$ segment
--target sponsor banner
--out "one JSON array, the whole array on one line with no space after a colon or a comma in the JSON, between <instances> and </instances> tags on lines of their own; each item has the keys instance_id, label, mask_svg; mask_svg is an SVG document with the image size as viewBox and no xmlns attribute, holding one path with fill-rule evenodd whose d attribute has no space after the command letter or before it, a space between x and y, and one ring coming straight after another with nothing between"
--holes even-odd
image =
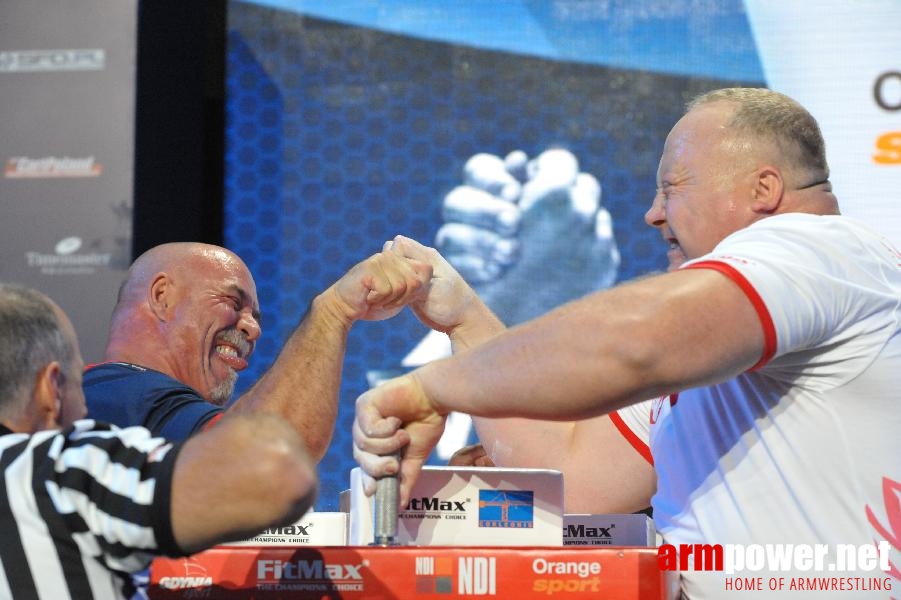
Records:
<instances>
[{"instance_id":1,"label":"sponsor banner","mask_svg":"<svg viewBox=\"0 0 901 600\"><path fill-rule=\"evenodd\" d=\"M0 52L0 73L25 72L82 71L91 71L104 70L106 63L105 49L57 49L6 51Z\"/></svg>"},{"instance_id":2,"label":"sponsor banner","mask_svg":"<svg viewBox=\"0 0 901 600\"><path fill-rule=\"evenodd\" d=\"M11 179L32 178L40 179L46 178L99 177L102 172L102 165L96 161L94 156L80 157L72 157L68 156L60 157L49 156L40 158L33 158L22 156L18 156L7 159L3 177Z\"/></svg>"},{"instance_id":3,"label":"sponsor banner","mask_svg":"<svg viewBox=\"0 0 901 600\"><path fill-rule=\"evenodd\" d=\"M466 597L533 598L605 598L646 600L675 598L675 575L658 569L656 548L582 548L540 547L524 548L360 547L285 548L216 548L183 559L156 559L151 566L150 598L286 598L297 599L333 597L348 599L433 599Z\"/></svg>"},{"instance_id":4,"label":"sponsor banner","mask_svg":"<svg viewBox=\"0 0 901 600\"><path fill-rule=\"evenodd\" d=\"M70 236L57 241L52 253L29 250L24 253L25 265L30 272L46 276L74 275L78 276L94 274L99 270L105 270L113 266L113 254L109 252L98 252L84 249L82 238L75 236Z\"/></svg>"}]
</instances>

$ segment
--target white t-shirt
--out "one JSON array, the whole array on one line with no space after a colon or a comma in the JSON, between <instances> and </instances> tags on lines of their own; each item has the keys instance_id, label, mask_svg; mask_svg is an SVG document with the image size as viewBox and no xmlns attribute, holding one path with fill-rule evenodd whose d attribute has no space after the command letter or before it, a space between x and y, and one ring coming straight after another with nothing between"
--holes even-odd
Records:
<instances>
[{"instance_id":1,"label":"white t-shirt","mask_svg":"<svg viewBox=\"0 0 901 600\"><path fill-rule=\"evenodd\" d=\"M690 598L751 597L751 592L729 591L727 577L763 577L765 598L776 595L766 587L769 577L785 577L785 591L791 581L838 586L837 598L901 598L901 289L901 254L863 224L844 217L792 214L769 217L727 237L709 254L681 267L716 269L739 285L757 310L765 336L765 352L757 366L734 379L710 387L686 390L672 397L638 404L618 413L638 439L647 436L659 479L653 503L655 525L667 544L773 545L825 544L824 572L794 568L740 572L682 571L683 589ZM838 564L839 543L870 547L880 539L890 542L890 570L829 570L828 564ZM823 597L823 592L803 591L798 597ZM871 591L876 578L883 591ZM809 582L815 577L831 581Z\"/></svg>"}]
</instances>

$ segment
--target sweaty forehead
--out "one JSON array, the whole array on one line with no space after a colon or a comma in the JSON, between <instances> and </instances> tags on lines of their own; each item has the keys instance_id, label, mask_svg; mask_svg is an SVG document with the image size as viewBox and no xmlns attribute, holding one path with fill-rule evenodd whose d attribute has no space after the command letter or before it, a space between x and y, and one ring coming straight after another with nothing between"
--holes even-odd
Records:
<instances>
[{"instance_id":1,"label":"sweaty forehead","mask_svg":"<svg viewBox=\"0 0 901 600\"><path fill-rule=\"evenodd\" d=\"M683 169L697 161L705 162L718 156L714 148L725 139L727 132L725 125L728 107L717 104L698 106L682 117L671 130L665 141L658 170L658 179L667 177L670 171Z\"/></svg>"},{"instance_id":2,"label":"sweaty forehead","mask_svg":"<svg viewBox=\"0 0 901 600\"><path fill-rule=\"evenodd\" d=\"M259 309L256 287L255 282L248 268L242 260L235 255L221 250L206 255L194 265L197 275L201 278L205 279L214 286L226 288L230 291L239 291L252 306L255 311Z\"/></svg>"}]
</instances>

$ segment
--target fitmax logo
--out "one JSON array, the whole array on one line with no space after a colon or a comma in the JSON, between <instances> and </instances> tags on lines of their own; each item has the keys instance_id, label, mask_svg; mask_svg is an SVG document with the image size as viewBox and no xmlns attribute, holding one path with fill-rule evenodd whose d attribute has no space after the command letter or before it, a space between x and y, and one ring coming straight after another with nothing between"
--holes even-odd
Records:
<instances>
[{"instance_id":1,"label":"fitmax logo","mask_svg":"<svg viewBox=\"0 0 901 600\"><path fill-rule=\"evenodd\" d=\"M588 527L583 524L573 525L575 524L569 524L564 531L564 538L579 538L602 539L608 539L613 538L610 530L616 526L612 524L608 527Z\"/></svg>"},{"instance_id":2,"label":"fitmax logo","mask_svg":"<svg viewBox=\"0 0 901 600\"><path fill-rule=\"evenodd\" d=\"M461 512L466 512L465 501L445 500L435 497L421 497L411 499L407 506L407 510L414 511Z\"/></svg>"},{"instance_id":3,"label":"fitmax logo","mask_svg":"<svg viewBox=\"0 0 901 600\"><path fill-rule=\"evenodd\" d=\"M301 536L310 536L308 530L312 525L312 523L305 525L296 524L283 527L269 528L262 531L259 535L278 535Z\"/></svg>"},{"instance_id":4,"label":"fitmax logo","mask_svg":"<svg viewBox=\"0 0 901 600\"><path fill-rule=\"evenodd\" d=\"M362 568L366 566L366 562L356 565L350 564L326 563L321 560L310 561L300 560L295 562L271 559L257 560L257 578L261 581L307 580L318 581L328 580L335 581L362 581L363 577L361 573Z\"/></svg>"}]
</instances>

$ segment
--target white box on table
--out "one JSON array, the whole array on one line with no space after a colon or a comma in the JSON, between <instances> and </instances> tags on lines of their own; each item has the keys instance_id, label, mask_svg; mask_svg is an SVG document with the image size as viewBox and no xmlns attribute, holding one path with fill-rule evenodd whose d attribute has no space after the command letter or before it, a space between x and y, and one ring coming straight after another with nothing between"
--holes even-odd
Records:
<instances>
[{"instance_id":1,"label":"white box on table","mask_svg":"<svg viewBox=\"0 0 901 600\"><path fill-rule=\"evenodd\" d=\"M563 514L563 545L574 545L597 546L603 545L620 546L656 546L656 531L652 520L645 514L638 513L634 514Z\"/></svg>"},{"instance_id":2,"label":"white box on table","mask_svg":"<svg viewBox=\"0 0 901 600\"><path fill-rule=\"evenodd\" d=\"M424 467L412 491L408 506L398 512L397 542L402 545L443 546L561 546L563 529L563 480L560 471L545 469L524 469L468 467L436 467ZM374 539L373 524L374 498L364 496L361 470L357 467L351 471L349 545L370 545Z\"/></svg>"},{"instance_id":3,"label":"white box on table","mask_svg":"<svg viewBox=\"0 0 901 600\"><path fill-rule=\"evenodd\" d=\"M225 543L220 546L346 546L348 538L349 515L344 512L309 512L293 524L281 527L270 528L250 538Z\"/></svg>"}]
</instances>

